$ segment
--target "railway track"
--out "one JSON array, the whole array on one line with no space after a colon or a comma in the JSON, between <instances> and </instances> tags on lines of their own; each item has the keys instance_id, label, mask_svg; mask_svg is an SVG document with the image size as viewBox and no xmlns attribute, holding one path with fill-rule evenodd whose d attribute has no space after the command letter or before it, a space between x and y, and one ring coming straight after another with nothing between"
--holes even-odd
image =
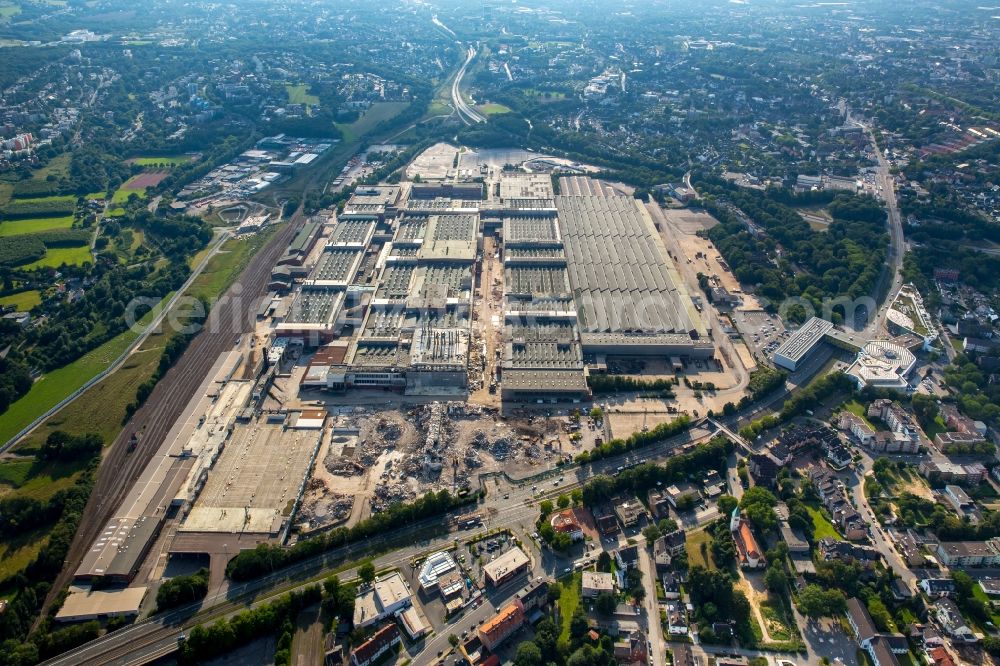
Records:
<instances>
[{"instance_id":1,"label":"railway track","mask_svg":"<svg viewBox=\"0 0 1000 666\"><path fill-rule=\"evenodd\" d=\"M263 295L271 270L301 224L301 208L286 226L261 250L254 255L240 277L231 285L209 316L217 323L194 337L183 355L158 383L143 406L133 416L128 427L119 434L99 468L94 487L59 577L55 580L45 604L46 609L55 597L70 581L83 556L137 480L200 385L220 354L232 348L235 337L252 330L247 310L258 296ZM143 427L145 431L140 443L132 453L127 450L130 433ZM234 312L238 304L242 312Z\"/></svg>"}]
</instances>

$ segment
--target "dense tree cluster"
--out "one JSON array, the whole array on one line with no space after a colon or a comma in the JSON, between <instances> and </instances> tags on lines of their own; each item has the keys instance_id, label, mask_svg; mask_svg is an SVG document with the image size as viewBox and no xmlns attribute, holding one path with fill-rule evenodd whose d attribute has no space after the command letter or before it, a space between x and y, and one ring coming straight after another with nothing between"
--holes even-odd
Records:
<instances>
[{"instance_id":1,"label":"dense tree cluster","mask_svg":"<svg viewBox=\"0 0 1000 666\"><path fill-rule=\"evenodd\" d=\"M755 641L750 619L751 609L750 604L744 593L735 587L733 577L728 571L719 569L710 571L701 566L695 566L690 569L686 587L690 592L692 603L695 609L695 618L701 628L701 637L704 642L711 643L717 640L711 628L712 622L729 621L735 628L735 634L743 645L753 645Z\"/></svg>"},{"instance_id":2,"label":"dense tree cluster","mask_svg":"<svg viewBox=\"0 0 1000 666\"><path fill-rule=\"evenodd\" d=\"M92 638L89 624L86 629L50 631L50 619L43 619L41 626L29 636L29 631L51 587L51 583L61 569L91 491L98 460L96 455L73 486L54 495L48 506L38 507L34 520L55 520L45 546L31 562L11 579L0 580L0 588L18 590L4 613L0 614L0 666L27 666ZM6 534L22 533L45 526L42 522L28 523L24 513L17 523L8 522L8 509L0 504L0 513Z\"/></svg>"},{"instance_id":3,"label":"dense tree cluster","mask_svg":"<svg viewBox=\"0 0 1000 666\"><path fill-rule=\"evenodd\" d=\"M300 591L285 595L273 602L240 613L228 619L223 618L210 625L199 625L193 628L181 646L180 661L185 664L201 663L228 653L261 637L279 632L288 633L286 624L293 626L298 613L303 609L323 599L323 589L317 584ZM288 663L287 646L283 648L279 645L279 653L284 649L285 654L276 654L275 662Z\"/></svg>"},{"instance_id":4,"label":"dense tree cluster","mask_svg":"<svg viewBox=\"0 0 1000 666\"><path fill-rule=\"evenodd\" d=\"M195 602L205 597L208 591L209 573L208 569L202 568L193 574L177 576L164 581L157 592L156 601L156 610L160 612Z\"/></svg>"},{"instance_id":5,"label":"dense tree cluster","mask_svg":"<svg viewBox=\"0 0 1000 666\"><path fill-rule=\"evenodd\" d=\"M771 193L738 187L720 179L705 177L698 185L709 196L704 205L721 223L707 232L741 283L755 285L755 293L765 298L775 308L791 297L804 298L816 312L823 312L823 300L844 297L856 299L870 294L878 279L888 243L885 227L885 212L874 199L843 194L837 196L826 208L834 218L825 231L814 231L795 209L778 201ZM788 317L801 321L808 312L800 305L787 308ZM844 313L835 310L833 317L838 320ZM748 217L754 228L749 227L741 215Z\"/></svg>"}]
</instances>

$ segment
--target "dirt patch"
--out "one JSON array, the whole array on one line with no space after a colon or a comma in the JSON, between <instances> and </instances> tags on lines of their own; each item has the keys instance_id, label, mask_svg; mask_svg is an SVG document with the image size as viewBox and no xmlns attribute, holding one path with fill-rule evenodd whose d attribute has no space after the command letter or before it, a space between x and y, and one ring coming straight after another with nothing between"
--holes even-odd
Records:
<instances>
[{"instance_id":1,"label":"dirt patch","mask_svg":"<svg viewBox=\"0 0 1000 666\"><path fill-rule=\"evenodd\" d=\"M156 186L168 176L170 172L164 171L154 171L152 172L144 172L130 178L123 186L124 189L131 189L138 190Z\"/></svg>"}]
</instances>

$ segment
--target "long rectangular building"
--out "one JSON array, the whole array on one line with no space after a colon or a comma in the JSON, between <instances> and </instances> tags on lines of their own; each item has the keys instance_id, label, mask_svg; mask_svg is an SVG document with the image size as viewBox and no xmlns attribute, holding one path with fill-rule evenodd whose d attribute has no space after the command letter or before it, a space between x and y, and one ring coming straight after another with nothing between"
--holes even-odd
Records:
<instances>
[{"instance_id":1,"label":"long rectangular building","mask_svg":"<svg viewBox=\"0 0 1000 666\"><path fill-rule=\"evenodd\" d=\"M569 281L575 303L584 352L588 354L629 355L671 354L706 358L714 353L714 346L679 273L666 251L646 209L633 198L609 194L597 195L588 192L578 195L556 197L560 235L564 245Z\"/></svg>"}]
</instances>

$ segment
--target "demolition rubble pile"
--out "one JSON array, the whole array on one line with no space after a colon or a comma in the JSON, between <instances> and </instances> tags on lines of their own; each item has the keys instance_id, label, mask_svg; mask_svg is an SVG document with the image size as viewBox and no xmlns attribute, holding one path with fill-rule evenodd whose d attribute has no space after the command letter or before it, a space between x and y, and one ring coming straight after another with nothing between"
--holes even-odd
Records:
<instances>
[{"instance_id":1,"label":"demolition rubble pile","mask_svg":"<svg viewBox=\"0 0 1000 666\"><path fill-rule=\"evenodd\" d=\"M347 520L351 513L355 497L330 491L325 482L321 479L313 477L308 483L306 495L299 516L308 531L324 528Z\"/></svg>"},{"instance_id":2,"label":"demolition rubble pile","mask_svg":"<svg viewBox=\"0 0 1000 666\"><path fill-rule=\"evenodd\" d=\"M416 493L403 484L393 483L395 484L380 484L375 486L373 496L370 501L372 513L378 513L384 511L392 505L412 500L416 497Z\"/></svg>"}]
</instances>

